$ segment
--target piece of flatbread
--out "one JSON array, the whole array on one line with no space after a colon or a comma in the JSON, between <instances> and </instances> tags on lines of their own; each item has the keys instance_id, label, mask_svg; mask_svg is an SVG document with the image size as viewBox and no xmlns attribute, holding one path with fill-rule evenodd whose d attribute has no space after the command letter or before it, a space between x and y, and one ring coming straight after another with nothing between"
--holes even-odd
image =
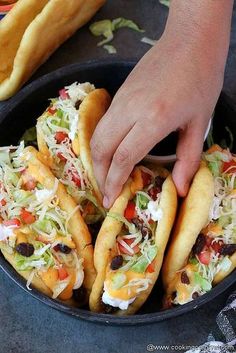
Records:
<instances>
[{"instance_id":1,"label":"piece of flatbread","mask_svg":"<svg viewBox=\"0 0 236 353\"><path fill-rule=\"evenodd\" d=\"M76 204L72 197L67 193L63 184L59 182L56 193L59 207L70 216L67 226L69 231L76 246L76 250L79 256L83 260L84 276L83 287L86 291L86 296L85 300L88 299L96 274L93 262L93 249L91 237L87 226L84 221ZM28 171L30 175L47 189L53 189L55 182L55 178L50 170L40 159L41 155L37 150L32 147L28 147L23 150L22 157L26 162ZM32 281L32 286L47 295L52 297L52 291L45 283L40 273L36 273ZM10 254L6 252L4 245L0 243L0 248L5 258L17 271L22 277L28 280L31 273L31 271L21 271L17 270L14 254ZM81 303L76 303L73 299L66 300L66 304L78 305Z\"/></svg>"},{"instance_id":2,"label":"piece of flatbread","mask_svg":"<svg viewBox=\"0 0 236 353\"><path fill-rule=\"evenodd\" d=\"M95 13L105 2L105 0L72 0L68 1L60 0L19 0L13 8L0 23L0 60L1 64L0 71L0 100L4 100L14 95L40 65L45 62L52 53L78 29L90 20Z\"/></svg>"},{"instance_id":3,"label":"piece of flatbread","mask_svg":"<svg viewBox=\"0 0 236 353\"><path fill-rule=\"evenodd\" d=\"M200 168L194 178L188 194L180 208L177 220L170 242L169 248L164 260L162 271L162 278L165 291L167 295L172 293L176 289L172 288L175 284L176 272L182 269L186 264L193 246L194 245L199 234L208 222L208 217L214 194L214 182L212 174L205 164L201 164Z\"/></svg>"},{"instance_id":4,"label":"piece of flatbread","mask_svg":"<svg viewBox=\"0 0 236 353\"><path fill-rule=\"evenodd\" d=\"M109 93L104 89L95 89L86 96L80 105L78 112L79 119L78 124L78 136L72 142L73 150L77 156L81 159L82 164L87 173L88 178L93 188L93 192L99 204L102 205L102 195L100 191L93 171L93 166L90 145L90 140L97 125L109 107L111 100ZM44 135L39 123L48 117L48 115L44 113L38 118L38 122L36 127L37 131L37 139L39 150L43 157L43 162L49 166L53 170L57 169L57 167L45 140Z\"/></svg>"},{"instance_id":5,"label":"piece of flatbread","mask_svg":"<svg viewBox=\"0 0 236 353\"><path fill-rule=\"evenodd\" d=\"M163 216L158 223L155 236L155 241L158 251L158 252L155 262L155 271L152 273L147 273L146 277L152 281L147 290L140 293L132 304L130 304L127 310L119 310L114 314L120 316L133 314L138 311L147 299L158 277L161 267L163 261L164 253L175 218L177 203L177 193L171 175L167 176L168 172L166 170L158 168L158 172L154 170L155 175L158 175L167 177L163 184L160 202L160 207L163 212ZM101 301L106 273L106 269L108 264L111 259L110 252L116 243L116 237L120 232L122 227L122 223L108 216L105 219L97 238L94 253L94 264L97 271L97 276L93 286L89 301L91 310L97 312L103 312L104 309ZM135 192L142 189L143 187L139 180L133 180L129 179L125 185L121 193L110 210L110 212L119 214L123 216L129 200L133 197Z\"/></svg>"}]
</instances>

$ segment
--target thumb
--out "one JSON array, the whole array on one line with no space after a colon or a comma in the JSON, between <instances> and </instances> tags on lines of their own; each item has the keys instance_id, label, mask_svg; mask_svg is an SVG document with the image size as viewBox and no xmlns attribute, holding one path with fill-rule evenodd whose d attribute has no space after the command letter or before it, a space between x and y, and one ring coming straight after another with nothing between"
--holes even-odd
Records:
<instances>
[{"instance_id":1,"label":"thumb","mask_svg":"<svg viewBox=\"0 0 236 353\"><path fill-rule=\"evenodd\" d=\"M205 124L201 128L198 121L197 123L191 124L179 133L179 139L176 152L177 156L177 160L172 173L174 182L176 186L179 196L184 197L187 193L191 182L194 175L199 167L203 146L205 130Z\"/></svg>"}]
</instances>

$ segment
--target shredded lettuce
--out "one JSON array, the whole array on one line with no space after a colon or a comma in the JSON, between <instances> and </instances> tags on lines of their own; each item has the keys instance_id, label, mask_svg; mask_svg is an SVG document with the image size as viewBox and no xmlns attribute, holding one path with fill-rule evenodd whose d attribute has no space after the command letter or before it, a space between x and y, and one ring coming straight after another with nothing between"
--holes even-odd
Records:
<instances>
[{"instance_id":1,"label":"shredded lettuce","mask_svg":"<svg viewBox=\"0 0 236 353\"><path fill-rule=\"evenodd\" d=\"M9 183L10 183L15 187L16 187L19 181L19 178L17 174L13 172L9 171L11 170L6 169L5 174L6 177Z\"/></svg>"},{"instance_id":2,"label":"shredded lettuce","mask_svg":"<svg viewBox=\"0 0 236 353\"><path fill-rule=\"evenodd\" d=\"M230 268L232 264L231 260L226 256L227 257L224 257L221 261L218 266L219 266L219 269L225 272L227 272Z\"/></svg>"},{"instance_id":3,"label":"shredded lettuce","mask_svg":"<svg viewBox=\"0 0 236 353\"><path fill-rule=\"evenodd\" d=\"M40 230L48 234L51 234L53 230L54 229L57 233L59 230L59 229L56 223L52 219L48 219L46 216L43 220L38 220L34 223L33 227L36 231L39 230Z\"/></svg>"},{"instance_id":4,"label":"shredded lettuce","mask_svg":"<svg viewBox=\"0 0 236 353\"><path fill-rule=\"evenodd\" d=\"M228 155L224 153L219 151L214 151L216 152L208 153L204 153L204 157L207 162L208 162L208 166L214 177L220 176L221 174L222 166L223 162L225 162L229 161L229 157Z\"/></svg>"},{"instance_id":5,"label":"shredded lettuce","mask_svg":"<svg viewBox=\"0 0 236 353\"><path fill-rule=\"evenodd\" d=\"M138 193L137 191L136 196L136 206L143 210L147 209L148 204L150 200L149 199L144 193Z\"/></svg>"},{"instance_id":6,"label":"shredded lettuce","mask_svg":"<svg viewBox=\"0 0 236 353\"><path fill-rule=\"evenodd\" d=\"M24 190L20 189L17 189L13 191L13 195L16 202L22 205L25 205L30 203L30 199L32 199L32 193L29 191Z\"/></svg>"},{"instance_id":7,"label":"shredded lettuce","mask_svg":"<svg viewBox=\"0 0 236 353\"><path fill-rule=\"evenodd\" d=\"M24 145L27 146L33 146L37 148L37 136L36 127L34 126L26 130L20 139L20 141L24 141Z\"/></svg>"},{"instance_id":8,"label":"shredded lettuce","mask_svg":"<svg viewBox=\"0 0 236 353\"><path fill-rule=\"evenodd\" d=\"M209 161L208 166L211 172L214 177L220 176L221 172L221 170L222 162L218 161L212 161L214 162L210 162Z\"/></svg>"},{"instance_id":9,"label":"shredded lettuce","mask_svg":"<svg viewBox=\"0 0 236 353\"><path fill-rule=\"evenodd\" d=\"M44 267L48 268L54 266L54 261L53 256L49 248L42 254L37 255L33 254L33 255L29 257L25 257L17 253L16 254L15 258L16 262L16 266L17 270L22 271L26 271L31 270L35 268L40 268ZM45 247L45 244L41 242L35 241L33 243L35 250L39 250Z\"/></svg>"},{"instance_id":10,"label":"shredded lettuce","mask_svg":"<svg viewBox=\"0 0 236 353\"><path fill-rule=\"evenodd\" d=\"M98 21L91 24L89 28L91 32L94 36L103 36L105 39L101 41L96 45L101 46L109 42L114 38L113 31L112 21L107 19L104 20Z\"/></svg>"},{"instance_id":11,"label":"shredded lettuce","mask_svg":"<svg viewBox=\"0 0 236 353\"><path fill-rule=\"evenodd\" d=\"M147 256L143 255L139 257L137 261L131 268L134 272L143 273L145 272L148 266L155 258L157 254L157 247L155 246L151 246L147 251Z\"/></svg>"},{"instance_id":12,"label":"shredded lettuce","mask_svg":"<svg viewBox=\"0 0 236 353\"><path fill-rule=\"evenodd\" d=\"M108 216L115 219L116 220L126 225L131 235L132 234L136 232L136 230L135 225L132 223L128 222L126 218L116 213L110 212L108 212L107 215Z\"/></svg>"},{"instance_id":13,"label":"shredded lettuce","mask_svg":"<svg viewBox=\"0 0 236 353\"><path fill-rule=\"evenodd\" d=\"M194 280L196 284L200 286L201 289L205 292L210 291L212 287L211 283L201 276L198 272L194 272Z\"/></svg>"},{"instance_id":14,"label":"shredded lettuce","mask_svg":"<svg viewBox=\"0 0 236 353\"><path fill-rule=\"evenodd\" d=\"M218 220L218 224L223 228L232 223L232 219L230 215L225 215L227 216L220 216Z\"/></svg>"},{"instance_id":15,"label":"shredded lettuce","mask_svg":"<svg viewBox=\"0 0 236 353\"><path fill-rule=\"evenodd\" d=\"M10 155L9 151L5 150L1 150L3 151L0 151L0 164L5 164L10 165L11 163L10 159Z\"/></svg>"},{"instance_id":16,"label":"shredded lettuce","mask_svg":"<svg viewBox=\"0 0 236 353\"><path fill-rule=\"evenodd\" d=\"M199 264L198 263L198 260L194 257L190 257L189 259L189 263L195 265Z\"/></svg>"}]
</instances>

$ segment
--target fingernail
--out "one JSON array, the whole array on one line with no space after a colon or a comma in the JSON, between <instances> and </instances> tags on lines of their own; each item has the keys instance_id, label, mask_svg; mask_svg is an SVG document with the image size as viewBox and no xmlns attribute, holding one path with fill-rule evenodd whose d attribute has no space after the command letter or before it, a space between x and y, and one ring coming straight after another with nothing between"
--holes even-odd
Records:
<instances>
[{"instance_id":1,"label":"fingernail","mask_svg":"<svg viewBox=\"0 0 236 353\"><path fill-rule=\"evenodd\" d=\"M103 199L103 205L105 208L109 208L109 200L107 196L106 195Z\"/></svg>"}]
</instances>

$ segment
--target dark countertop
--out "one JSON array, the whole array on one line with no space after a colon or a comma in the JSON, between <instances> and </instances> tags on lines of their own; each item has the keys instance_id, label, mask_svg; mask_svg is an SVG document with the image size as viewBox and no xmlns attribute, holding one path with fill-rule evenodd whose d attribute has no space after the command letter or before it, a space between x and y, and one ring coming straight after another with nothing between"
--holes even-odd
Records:
<instances>
[{"instance_id":1,"label":"dark countertop","mask_svg":"<svg viewBox=\"0 0 236 353\"><path fill-rule=\"evenodd\" d=\"M217 331L217 326L215 319L218 312L224 305L227 297L233 291L232 287L217 299L192 313L167 321L142 327L116 327L96 325L79 320L56 311L42 304L19 288L0 271L0 353L84 353L122 352L137 353L147 352L147 344L178 346L154 350L159 352L184 351L180 346L189 346L198 345L206 341L209 333ZM158 0L110 0L102 10L96 15L96 19L111 18L122 16L135 20L141 27L146 29L145 37L159 38L163 30L167 14L167 9L159 4ZM112 57L102 49L96 47L97 39L90 35L86 26L65 43L35 74L35 78L67 64L100 58ZM119 52L113 58L131 59L138 59L149 49L148 45L140 42L142 34L122 29L117 34L114 44ZM231 43L225 78L224 90L236 101L236 19L234 14ZM0 103L0 113L4 104Z\"/></svg>"}]
</instances>

